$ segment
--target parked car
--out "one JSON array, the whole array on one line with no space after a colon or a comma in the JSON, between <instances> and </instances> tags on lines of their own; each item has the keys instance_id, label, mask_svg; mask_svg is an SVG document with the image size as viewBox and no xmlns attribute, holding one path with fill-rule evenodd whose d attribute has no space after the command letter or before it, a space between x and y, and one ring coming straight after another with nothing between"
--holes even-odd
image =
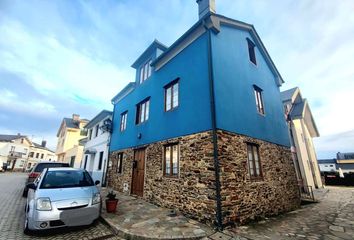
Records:
<instances>
[{"instance_id":1,"label":"parked car","mask_svg":"<svg viewBox=\"0 0 354 240\"><path fill-rule=\"evenodd\" d=\"M97 181L94 183L88 172L82 169L66 168L46 168L34 182L27 185L29 190L25 208L26 212L25 217L25 227L24 232L27 234L35 230L43 230L61 227L72 226L89 225L100 216L101 206L101 197L98 189L96 185L101 182Z\"/></svg>"},{"instance_id":2,"label":"parked car","mask_svg":"<svg viewBox=\"0 0 354 240\"><path fill-rule=\"evenodd\" d=\"M69 167L69 164L67 163L55 162L46 161L42 161L44 162L40 162L35 165L30 172L26 181L25 186L23 192L23 197L27 197L28 189L26 186L27 186L27 184L34 182L34 181L41 173L45 168L54 167Z\"/></svg>"}]
</instances>

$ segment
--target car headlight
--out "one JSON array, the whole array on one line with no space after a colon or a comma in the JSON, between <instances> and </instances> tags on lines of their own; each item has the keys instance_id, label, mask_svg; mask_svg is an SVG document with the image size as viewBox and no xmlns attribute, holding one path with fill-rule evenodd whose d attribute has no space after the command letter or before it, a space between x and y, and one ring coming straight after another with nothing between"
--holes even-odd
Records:
<instances>
[{"instance_id":1,"label":"car headlight","mask_svg":"<svg viewBox=\"0 0 354 240\"><path fill-rule=\"evenodd\" d=\"M37 200L36 209L42 211L50 211L52 209L51 202L49 198L38 198Z\"/></svg>"},{"instance_id":2,"label":"car headlight","mask_svg":"<svg viewBox=\"0 0 354 240\"><path fill-rule=\"evenodd\" d=\"M93 196L92 201L92 205L97 204L101 202L101 198L100 193L95 193Z\"/></svg>"}]
</instances>

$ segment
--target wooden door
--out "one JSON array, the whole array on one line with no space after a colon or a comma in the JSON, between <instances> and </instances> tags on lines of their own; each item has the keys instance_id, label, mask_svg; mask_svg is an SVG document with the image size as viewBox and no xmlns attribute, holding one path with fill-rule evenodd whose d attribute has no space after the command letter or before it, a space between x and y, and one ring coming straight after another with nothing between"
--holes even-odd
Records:
<instances>
[{"instance_id":1,"label":"wooden door","mask_svg":"<svg viewBox=\"0 0 354 240\"><path fill-rule=\"evenodd\" d=\"M143 196L144 183L145 163L145 149L138 149L134 151L134 160L132 174L132 183L131 194L137 195L139 196Z\"/></svg>"}]
</instances>

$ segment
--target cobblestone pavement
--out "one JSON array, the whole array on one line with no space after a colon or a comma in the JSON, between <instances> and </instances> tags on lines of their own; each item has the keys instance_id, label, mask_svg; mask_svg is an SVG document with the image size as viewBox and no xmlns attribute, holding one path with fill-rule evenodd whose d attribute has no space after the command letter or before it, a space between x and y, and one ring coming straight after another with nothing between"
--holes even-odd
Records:
<instances>
[{"instance_id":1,"label":"cobblestone pavement","mask_svg":"<svg viewBox=\"0 0 354 240\"><path fill-rule=\"evenodd\" d=\"M39 235L31 236L30 237L23 234L25 198L22 197L22 192L25 180L27 175L22 173L0 173L0 239L12 240L15 239L61 239L65 240L74 239L120 239L113 235L109 228L105 225L98 221L90 226L86 227L67 228L43 233Z\"/></svg>"},{"instance_id":2,"label":"cobblestone pavement","mask_svg":"<svg viewBox=\"0 0 354 240\"><path fill-rule=\"evenodd\" d=\"M158 207L143 200L135 198L131 196L127 196L117 192L117 196L119 200L117 211L116 213L106 213L105 209L102 212L102 218L115 229L118 234L124 238L133 239L199 239L213 234L215 231L209 227L194 220L188 218L177 212L178 213L171 212L171 210L163 207ZM106 189L101 192L104 197L106 194Z\"/></svg>"},{"instance_id":3,"label":"cobblestone pavement","mask_svg":"<svg viewBox=\"0 0 354 240\"><path fill-rule=\"evenodd\" d=\"M307 239L314 240L318 239L331 240L343 239L354 240L354 188L338 187L327 187L328 191L319 199L320 203L305 205L301 209L273 218L268 219L251 225L239 227L230 231L225 231L229 236L233 235L235 239ZM232 239L225 235L221 239Z\"/></svg>"}]
</instances>

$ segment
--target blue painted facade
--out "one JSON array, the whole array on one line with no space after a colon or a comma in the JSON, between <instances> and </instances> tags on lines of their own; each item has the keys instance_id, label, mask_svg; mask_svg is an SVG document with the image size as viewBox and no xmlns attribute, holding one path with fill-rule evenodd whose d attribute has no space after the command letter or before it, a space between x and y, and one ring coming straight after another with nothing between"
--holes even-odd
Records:
<instances>
[{"instance_id":1,"label":"blue painted facade","mask_svg":"<svg viewBox=\"0 0 354 240\"><path fill-rule=\"evenodd\" d=\"M280 99L280 91L277 85L277 81L260 51L260 46L255 46L257 65L253 64L249 59L247 41L247 37L255 43L257 42L249 32L222 25L220 33L212 35L213 62L216 110L217 128L275 143L286 146L290 146L287 127L284 116L282 103ZM263 116L257 112L256 103L254 92L254 85L262 89L262 94L264 103L265 113Z\"/></svg>"},{"instance_id":2,"label":"blue painted facade","mask_svg":"<svg viewBox=\"0 0 354 240\"><path fill-rule=\"evenodd\" d=\"M208 80L207 44L206 35L204 34L185 49L162 68L158 71L153 72L150 78L139 84L139 77L140 67L137 68L136 87L132 92L115 105L114 110L113 130L110 150L113 151L141 145L183 135L186 135L211 129L209 90ZM171 82L179 77L179 106L172 111L164 112L164 86ZM150 109L148 121L138 125L135 124L136 108L136 104L150 96ZM128 110L127 126L126 131L120 132L120 114ZM156 57L155 52L146 58ZM138 140L138 134L142 137Z\"/></svg>"},{"instance_id":3,"label":"blue painted facade","mask_svg":"<svg viewBox=\"0 0 354 240\"><path fill-rule=\"evenodd\" d=\"M113 130L110 151L115 151L138 146L180 136L211 130L210 91L208 72L208 36L206 31L158 70L153 72L150 78L139 85L140 68L149 58L156 59L158 46L152 44L149 48L133 65L137 70L135 87L130 93L116 103L114 107ZM248 31L221 25L219 34L213 32L211 37L216 110L216 127L220 129L264 140L289 147L288 132L283 112L279 88L276 78L260 50L256 46L257 67L249 61L246 37L257 43L252 34ZM171 112L164 112L164 86L179 77L179 106ZM150 108L148 121L138 125L135 124L136 114L136 104L150 96ZM253 88L254 84L263 90L263 97L265 108L265 115L260 115L257 111ZM125 131L121 132L120 127L121 113L128 111L127 126ZM141 138L137 137L141 133Z\"/></svg>"}]
</instances>

